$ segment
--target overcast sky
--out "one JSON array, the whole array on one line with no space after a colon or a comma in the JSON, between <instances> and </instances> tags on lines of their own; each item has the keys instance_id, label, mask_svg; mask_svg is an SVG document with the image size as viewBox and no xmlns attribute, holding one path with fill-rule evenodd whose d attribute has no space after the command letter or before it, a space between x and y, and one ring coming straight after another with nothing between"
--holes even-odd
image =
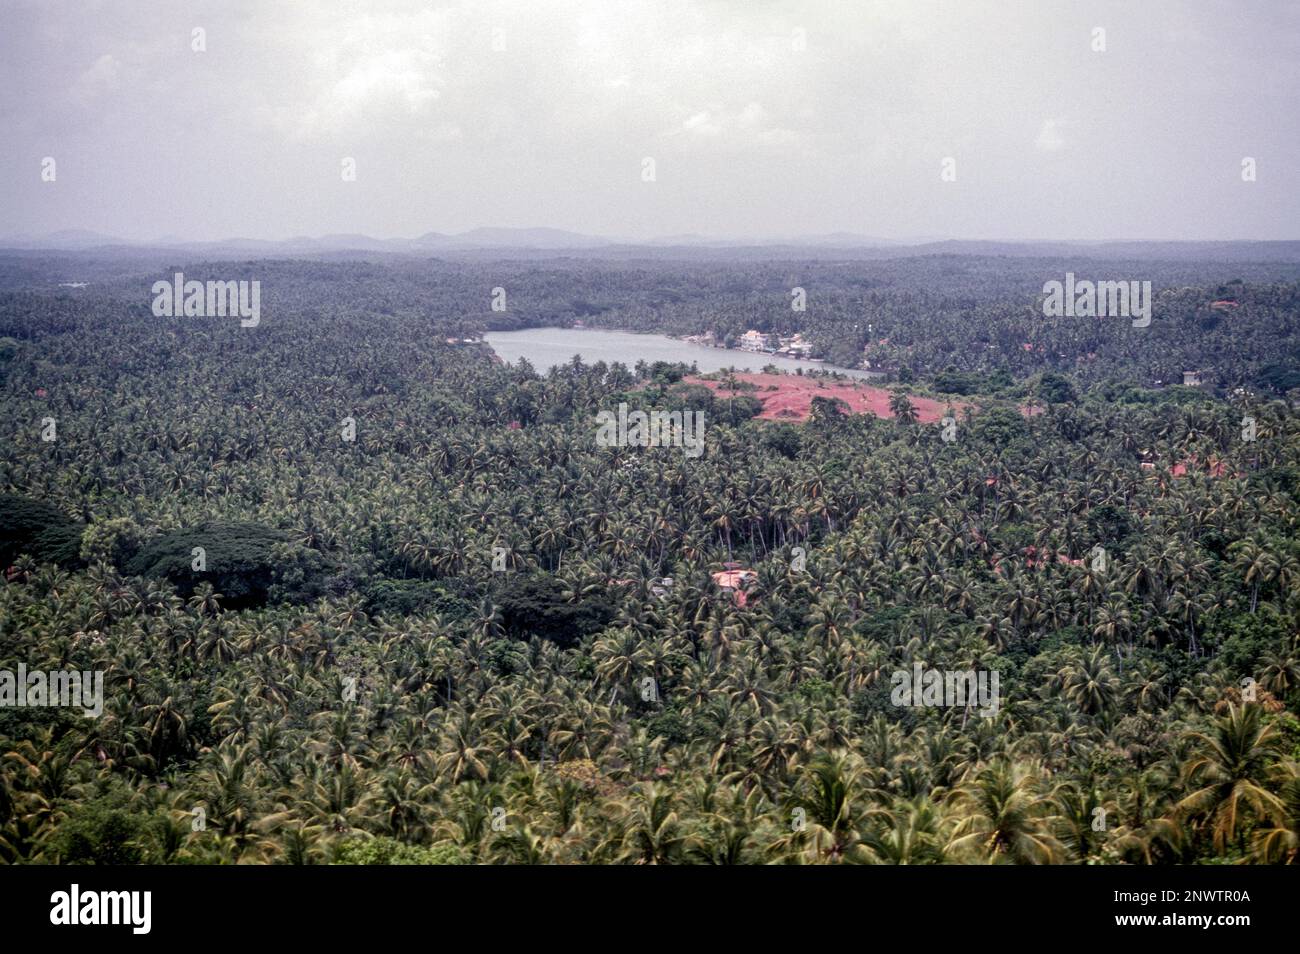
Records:
<instances>
[{"instance_id":1,"label":"overcast sky","mask_svg":"<svg viewBox=\"0 0 1300 954\"><path fill-rule=\"evenodd\" d=\"M1300 237L1300 4L1293 2L978 0L391 0L185 0L0 0L0 235L84 228L135 238L269 238L351 232L391 238L488 226L546 226L634 239L683 233L764 237L846 231L891 238L1272 239ZM1242 182L1242 158L1256 160L1257 182ZM56 181L40 180L44 157L56 160ZM356 159L356 181L343 181L343 158ZM946 157L955 159L956 182L940 178ZM193 51L193 29L205 30L206 52ZM642 181L644 159L654 159L655 182ZM1105 52L1094 52L1096 27L1104 28Z\"/></svg>"}]
</instances>

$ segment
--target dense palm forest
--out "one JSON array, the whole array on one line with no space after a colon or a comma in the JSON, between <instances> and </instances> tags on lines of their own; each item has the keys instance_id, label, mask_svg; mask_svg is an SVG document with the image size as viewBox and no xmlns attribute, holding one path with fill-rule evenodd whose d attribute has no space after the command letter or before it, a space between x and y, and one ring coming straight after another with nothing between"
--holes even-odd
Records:
<instances>
[{"instance_id":1,"label":"dense palm forest","mask_svg":"<svg viewBox=\"0 0 1300 954\"><path fill-rule=\"evenodd\" d=\"M0 259L0 670L104 670L106 700L97 720L65 708L0 708L0 859L10 863L1295 863L1300 855L1300 545L1299 286L1294 264L1105 263L1093 274L1156 280L1154 323L1043 318L1034 293L1069 263L954 256L846 263L283 261L198 263L10 255ZM683 333L801 329L846 364L876 340L896 391L892 418L850 415L826 399L802 425L755 419L756 402L684 383L685 367L572 364L545 372L501 364L470 338L484 329L574 322ZM153 317L148 287L182 264L187 277L261 280L263 321ZM706 450L598 446L594 416L620 404L706 412ZM915 667L999 673L998 711L894 705L890 675ZM909 395L952 400L956 433L914 421ZM713 580L728 564L756 571L741 600ZM808 313L790 312L790 287L808 288ZM1202 368L1207 387L1167 386ZM508 310L489 309L495 286L508 290Z\"/></svg>"}]
</instances>

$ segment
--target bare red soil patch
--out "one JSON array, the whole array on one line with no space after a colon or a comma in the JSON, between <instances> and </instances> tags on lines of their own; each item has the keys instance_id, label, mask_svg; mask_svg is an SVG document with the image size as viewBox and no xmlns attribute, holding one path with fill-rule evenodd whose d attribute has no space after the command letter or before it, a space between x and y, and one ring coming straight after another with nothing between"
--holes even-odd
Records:
<instances>
[{"instance_id":1,"label":"bare red soil patch","mask_svg":"<svg viewBox=\"0 0 1300 954\"><path fill-rule=\"evenodd\" d=\"M1212 457L1202 465L1195 456L1191 456L1173 465L1170 472L1173 477L1177 478L1185 476L1192 470L1198 470L1208 474L1213 477L1220 478L1229 474L1229 469L1225 461Z\"/></svg>"},{"instance_id":2,"label":"bare red soil patch","mask_svg":"<svg viewBox=\"0 0 1300 954\"><path fill-rule=\"evenodd\" d=\"M759 419L796 422L805 421L810 415L813 397L833 398L844 402L853 413L869 413L881 418L893 418L888 404L892 395L888 390L870 385L828 381L808 376L746 372L735 374L736 379L755 386L756 390L736 390L736 396L752 396L762 403L763 409L758 415ZM920 423L932 423L941 419L950 406L958 412L968 405L959 402L947 403L924 397L909 396ZM706 385L721 398L732 394L722 381L687 377L686 383Z\"/></svg>"}]
</instances>

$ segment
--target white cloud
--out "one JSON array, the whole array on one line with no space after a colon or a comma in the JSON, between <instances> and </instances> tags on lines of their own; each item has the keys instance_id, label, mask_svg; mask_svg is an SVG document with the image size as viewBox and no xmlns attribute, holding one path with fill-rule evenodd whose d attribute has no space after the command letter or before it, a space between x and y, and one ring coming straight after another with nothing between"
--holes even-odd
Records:
<instances>
[{"instance_id":1,"label":"white cloud","mask_svg":"<svg viewBox=\"0 0 1300 954\"><path fill-rule=\"evenodd\" d=\"M1066 144L1062 131L1065 124L1062 120L1045 119L1033 144L1038 150L1046 152L1056 152L1064 148Z\"/></svg>"},{"instance_id":2,"label":"white cloud","mask_svg":"<svg viewBox=\"0 0 1300 954\"><path fill-rule=\"evenodd\" d=\"M798 133L777 123L768 111L758 102L751 101L737 109L702 110L696 113L669 131L668 136L691 135L707 138L725 138L730 144L747 148L763 145L778 145L793 142L800 138Z\"/></svg>"},{"instance_id":3,"label":"white cloud","mask_svg":"<svg viewBox=\"0 0 1300 954\"><path fill-rule=\"evenodd\" d=\"M682 133L695 133L701 135L713 136L721 133L721 127L711 119L711 114L707 111L694 114L686 120L676 129L672 131L670 135Z\"/></svg>"},{"instance_id":4,"label":"white cloud","mask_svg":"<svg viewBox=\"0 0 1300 954\"><path fill-rule=\"evenodd\" d=\"M438 55L418 49L377 49L318 61L313 75L283 91L289 102L270 111L285 132L302 139L348 132L390 122L418 123L428 117L441 96L445 82L440 74Z\"/></svg>"},{"instance_id":5,"label":"white cloud","mask_svg":"<svg viewBox=\"0 0 1300 954\"><path fill-rule=\"evenodd\" d=\"M121 72L121 65L112 54L103 54L74 81L71 91L73 98L84 104L88 104L101 95L111 91L118 86Z\"/></svg>"}]
</instances>

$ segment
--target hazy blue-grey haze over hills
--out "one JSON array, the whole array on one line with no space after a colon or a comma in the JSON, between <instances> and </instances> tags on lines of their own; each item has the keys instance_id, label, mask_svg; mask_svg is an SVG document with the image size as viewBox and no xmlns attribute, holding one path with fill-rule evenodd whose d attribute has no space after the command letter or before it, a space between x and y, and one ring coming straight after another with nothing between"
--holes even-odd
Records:
<instances>
[{"instance_id":1,"label":"hazy blue-grey haze over hills","mask_svg":"<svg viewBox=\"0 0 1300 954\"><path fill-rule=\"evenodd\" d=\"M452 234L431 231L411 238L380 238L358 233L330 234L319 236L298 236L277 240L236 237L213 241L193 240L172 234L149 240L134 240L84 229L70 229L34 235L0 235L0 247L44 249L85 249L110 246L224 248L243 247L253 250L311 249L397 251L486 248L548 248L572 250L620 245L677 246L719 246L800 245L851 247L862 246L869 247L917 244L938 239L894 240L847 233L803 236L739 238L691 234L656 237L647 240L589 235L559 229L542 227L528 228L485 227Z\"/></svg>"},{"instance_id":2,"label":"hazy blue-grey haze over hills","mask_svg":"<svg viewBox=\"0 0 1300 954\"><path fill-rule=\"evenodd\" d=\"M515 255L614 258L661 257L781 259L863 258L880 259L934 255L964 255L1123 260L1198 260L1232 262L1300 262L1300 240L1258 241L1081 241L1077 240L1001 241L934 239L892 240L849 233L748 239L711 237L697 234L670 236L644 241L587 235L551 228L479 228L455 235L429 231L413 238L380 239L361 234L340 234L272 240L233 237L222 241L189 241L174 235L151 241L133 241L88 230L68 230L33 236L0 236L0 250L17 253L33 252L120 256L174 252L202 258L402 256L506 256Z\"/></svg>"}]
</instances>

